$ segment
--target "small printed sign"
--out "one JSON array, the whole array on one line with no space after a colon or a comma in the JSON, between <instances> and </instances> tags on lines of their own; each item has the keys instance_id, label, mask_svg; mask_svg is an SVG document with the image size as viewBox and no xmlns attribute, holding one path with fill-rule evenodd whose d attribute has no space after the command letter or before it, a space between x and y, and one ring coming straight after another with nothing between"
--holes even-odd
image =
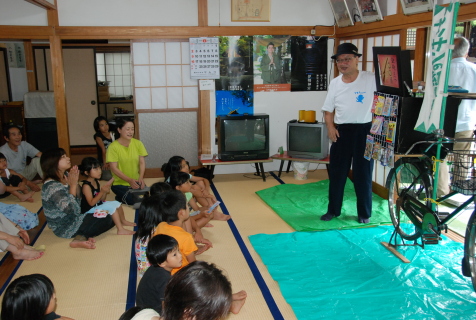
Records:
<instances>
[{"instance_id":1,"label":"small printed sign","mask_svg":"<svg viewBox=\"0 0 476 320\"><path fill-rule=\"evenodd\" d=\"M199 82L200 90L213 90L215 89L214 85L214 81L212 80L200 80Z\"/></svg>"}]
</instances>

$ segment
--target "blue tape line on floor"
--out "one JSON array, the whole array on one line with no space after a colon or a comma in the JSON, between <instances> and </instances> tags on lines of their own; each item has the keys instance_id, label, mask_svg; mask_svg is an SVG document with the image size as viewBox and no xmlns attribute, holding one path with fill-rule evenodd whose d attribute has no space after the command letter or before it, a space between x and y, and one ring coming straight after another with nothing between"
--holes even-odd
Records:
<instances>
[{"instance_id":1,"label":"blue tape line on floor","mask_svg":"<svg viewBox=\"0 0 476 320\"><path fill-rule=\"evenodd\" d=\"M275 320L285 320L281 313L274 300L263 278L243 240L237 228L232 219L229 219L227 222L238 244L259 287L265 300L272 315ZM220 206L223 213L229 215L229 213L222 199L213 183L211 183L210 186L215 195L217 200L221 202Z\"/></svg>"},{"instance_id":2,"label":"blue tape line on floor","mask_svg":"<svg viewBox=\"0 0 476 320\"><path fill-rule=\"evenodd\" d=\"M125 311L135 306L136 293L137 275L137 264L135 256L135 242L137 235L137 233L132 237L131 253L130 262L130 267L127 293L126 306ZM135 212L135 217L134 222L137 224L139 208ZM137 225L133 230L137 232Z\"/></svg>"},{"instance_id":3,"label":"blue tape line on floor","mask_svg":"<svg viewBox=\"0 0 476 320\"><path fill-rule=\"evenodd\" d=\"M269 174L275 178L280 184L285 184L285 182L278 177L273 171L269 171Z\"/></svg>"}]
</instances>

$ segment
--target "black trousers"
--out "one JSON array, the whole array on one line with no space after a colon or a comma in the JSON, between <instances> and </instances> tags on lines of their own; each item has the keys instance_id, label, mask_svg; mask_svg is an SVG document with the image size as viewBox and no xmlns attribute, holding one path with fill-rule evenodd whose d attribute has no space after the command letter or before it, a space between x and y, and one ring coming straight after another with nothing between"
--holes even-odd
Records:
<instances>
[{"instance_id":1,"label":"black trousers","mask_svg":"<svg viewBox=\"0 0 476 320\"><path fill-rule=\"evenodd\" d=\"M329 196L328 213L338 217L341 213L344 193L344 188L351 165L353 170L353 181L357 198L357 213L360 218L370 218L372 207L372 182L373 160L369 161L363 157L366 144L366 136L370 133L371 123L366 123L362 124L344 124L338 125L339 136L336 142L332 143L330 151L329 178L330 182L329 187Z\"/></svg>"},{"instance_id":2,"label":"black trousers","mask_svg":"<svg viewBox=\"0 0 476 320\"><path fill-rule=\"evenodd\" d=\"M75 235L82 236L87 237L85 238L95 237L109 230L115 226L115 225L110 214L103 218L97 218L92 215L94 214L85 214L83 221Z\"/></svg>"}]
</instances>

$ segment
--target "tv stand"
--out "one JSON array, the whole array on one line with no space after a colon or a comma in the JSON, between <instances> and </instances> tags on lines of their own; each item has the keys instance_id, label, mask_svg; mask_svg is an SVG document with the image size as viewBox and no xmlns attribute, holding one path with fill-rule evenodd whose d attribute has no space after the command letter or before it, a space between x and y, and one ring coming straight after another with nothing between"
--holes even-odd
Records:
<instances>
[{"instance_id":1,"label":"tv stand","mask_svg":"<svg viewBox=\"0 0 476 320\"><path fill-rule=\"evenodd\" d=\"M262 177L262 178L265 183L266 179L265 172L263 167L263 163L268 162L273 162L273 159L269 158L266 159L259 159L236 161L223 161L218 159L214 160L200 160L201 164L211 171L211 173L210 177L214 176L213 175L215 166L220 165L245 164L255 163L256 171L257 175ZM210 182L212 182L211 179Z\"/></svg>"},{"instance_id":2,"label":"tv stand","mask_svg":"<svg viewBox=\"0 0 476 320\"><path fill-rule=\"evenodd\" d=\"M283 154L279 154L279 153L272 156L271 155L271 159L281 160L278 176L279 177L281 176L282 170L284 163L284 161L288 160L288 164L286 172L287 173L289 172L292 162L292 161L305 162L322 164L326 164L326 168L329 175L329 165L330 161L328 155L326 158L320 159L314 159L300 158L292 157L287 154L286 150Z\"/></svg>"}]
</instances>

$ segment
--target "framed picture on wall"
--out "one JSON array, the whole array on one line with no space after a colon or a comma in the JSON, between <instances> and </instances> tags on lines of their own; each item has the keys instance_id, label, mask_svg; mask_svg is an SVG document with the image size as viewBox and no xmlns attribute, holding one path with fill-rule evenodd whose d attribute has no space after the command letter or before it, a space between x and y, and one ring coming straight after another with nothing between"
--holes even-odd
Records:
<instances>
[{"instance_id":1,"label":"framed picture on wall","mask_svg":"<svg viewBox=\"0 0 476 320\"><path fill-rule=\"evenodd\" d=\"M377 91L385 93L398 95L401 96L410 96L407 87L411 89L412 83L410 56L410 52L407 50L402 51L399 47L373 47L373 57Z\"/></svg>"},{"instance_id":2,"label":"framed picture on wall","mask_svg":"<svg viewBox=\"0 0 476 320\"><path fill-rule=\"evenodd\" d=\"M433 9L433 1L431 0L400 0L402 8L404 14L407 15L425 12L432 11Z\"/></svg>"},{"instance_id":3,"label":"framed picture on wall","mask_svg":"<svg viewBox=\"0 0 476 320\"><path fill-rule=\"evenodd\" d=\"M355 0L358 8L362 23L366 23L383 20L382 14L380 9L377 0Z\"/></svg>"},{"instance_id":4,"label":"framed picture on wall","mask_svg":"<svg viewBox=\"0 0 476 320\"><path fill-rule=\"evenodd\" d=\"M334 14L337 25L340 27L352 26L354 24L349 12L349 10L345 0L329 0L332 9Z\"/></svg>"},{"instance_id":5,"label":"framed picture on wall","mask_svg":"<svg viewBox=\"0 0 476 320\"><path fill-rule=\"evenodd\" d=\"M270 22L270 0L231 0L231 21L238 22L256 22L254 21L263 22Z\"/></svg>"}]
</instances>

